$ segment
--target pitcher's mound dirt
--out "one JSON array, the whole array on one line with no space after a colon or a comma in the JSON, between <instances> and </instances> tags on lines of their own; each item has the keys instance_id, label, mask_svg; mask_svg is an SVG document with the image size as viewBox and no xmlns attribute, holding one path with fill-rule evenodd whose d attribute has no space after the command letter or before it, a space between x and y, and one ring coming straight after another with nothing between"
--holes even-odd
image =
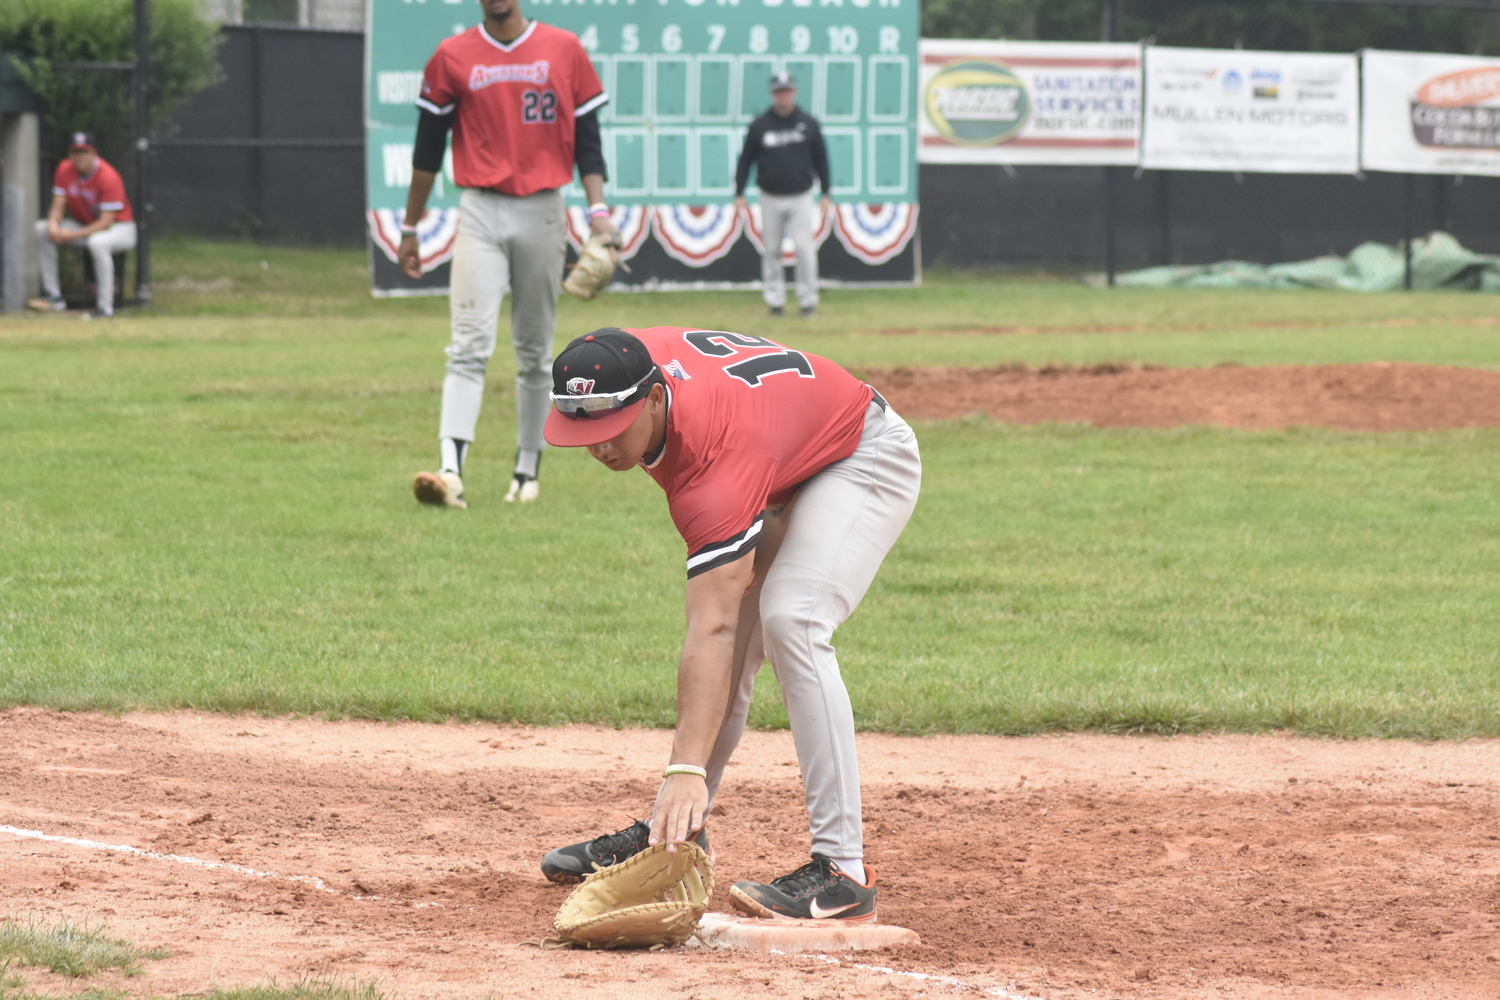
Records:
<instances>
[{"instance_id":1,"label":"pitcher's mound dirt","mask_svg":"<svg viewBox=\"0 0 1500 1000\"><path fill-rule=\"evenodd\" d=\"M114 717L23 709L0 713L0 915L106 923L113 934L173 952L134 978L99 976L80 984L22 969L36 991L72 995L88 985L118 986L134 997L169 997L311 975L378 981L396 1000L585 997L619 1000L968 996L1152 1000L1491 1000L1500 994L1500 743L1339 742L1274 736L859 737L868 858L879 870L881 920L918 931L922 945L854 955L791 955L687 949L657 953L553 952L535 949L567 891L544 880L536 866L545 849L623 827L648 810L671 739L670 731L393 724L179 714ZM807 826L790 734L748 733L729 769L711 827L720 885L714 909L727 912L726 886L739 879L766 880L806 861Z\"/></svg>"},{"instance_id":2,"label":"pitcher's mound dirt","mask_svg":"<svg viewBox=\"0 0 1500 1000\"><path fill-rule=\"evenodd\" d=\"M862 369L861 375L878 388L904 417L923 420L946 419L981 413L1011 423L1074 422L1103 427L1205 425L1253 429L1314 426L1356 431L1391 431L1500 426L1500 371L1384 362L1374 364L1258 367L1227 366L1189 369L1141 368L1129 365L963 368Z\"/></svg>"}]
</instances>

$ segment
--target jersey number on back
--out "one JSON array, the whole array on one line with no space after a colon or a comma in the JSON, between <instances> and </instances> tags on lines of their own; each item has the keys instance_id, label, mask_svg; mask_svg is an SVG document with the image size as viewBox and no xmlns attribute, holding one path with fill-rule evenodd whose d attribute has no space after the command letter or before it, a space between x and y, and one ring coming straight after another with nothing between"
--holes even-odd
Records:
<instances>
[{"instance_id":1,"label":"jersey number on back","mask_svg":"<svg viewBox=\"0 0 1500 1000\"><path fill-rule=\"evenodd\" d=\"M522 118L525 123L550 123L556 121L557 94L550 90L541 92L532 90L523 92Z\"/></svg>"},{"instance_id":2,"label":"jersey number on back","mask_svg":"<svg viewBox=\"0 0 1500 1000\"><path fill-rule=\"evenodd\" d=\"M815 374L810 363L804 355L796 351L788 350L768 339L734 333L715 331L689 331L684 334L686 341L702 354L712 357L727 357L740 353L736 348L774 348L774 353L761 354L723 368L724 372L753 388L760 386L764 377L781 372L797 372L801 378L814 378Z\"/></svg>"}]
</instances>

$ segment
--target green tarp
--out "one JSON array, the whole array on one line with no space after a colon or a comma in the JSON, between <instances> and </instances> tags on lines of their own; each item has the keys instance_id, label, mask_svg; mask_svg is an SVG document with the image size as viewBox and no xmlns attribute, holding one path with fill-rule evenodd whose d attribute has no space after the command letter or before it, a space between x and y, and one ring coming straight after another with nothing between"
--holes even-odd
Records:
<instances>
[{"instance_id":1,"label":"green tarp","mask_svg":"<svg viewBox=\"0 0 1500 1000\"><path fill-rule=\"evenodd\" d=\"M1200 266L1162 266L1117 274L1116 284L1123 287L1254 288L1332 288L1364 292L1394 291L1404 288L1405 261L1402 247L1370 242L1359 246L1345 257L1333 256L1268 266L1235 260ZM1412 288L1419 290L1448 289L1500 293L1500 256L1480 254L1467 250L1448 233L1438 232L1412 242ZM1087 282L1098 286L1105 283L1102 275L1090 275Z\"/></svg>"}]
</instances>

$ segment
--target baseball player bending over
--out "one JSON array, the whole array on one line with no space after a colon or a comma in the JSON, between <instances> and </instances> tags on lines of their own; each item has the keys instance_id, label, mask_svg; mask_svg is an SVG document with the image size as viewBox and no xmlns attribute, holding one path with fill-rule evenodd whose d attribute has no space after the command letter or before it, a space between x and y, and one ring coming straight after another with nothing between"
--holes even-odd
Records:
<instances>
[{"instance_id":1,"label":"baseball player bending over","mask_svg":"<svg viewBox=\"0 0 1500 1000\"><path fill-rule=\"evenodd\" d=\"M686 632L677 678L678 717L670 760L649 822L547 853L541 869L553 882L570 883L664 841L670 849L691 839L709 850L704 825L726 766L744 730L755 674L768 657L781 687L799 759L810 821L812 861L767 883L739 882L730 891L736 907L758 916L873 921L876 915L876 872L863 864L862 813L852 710L830 637L855 609L912 513L920 487L920 461L915 434L872 388L823 358L788 349L767 339L726 332L661 327L641 330L603 329L572 341L553 363L553 406L544 428L549 443L582 448L619 473L641 466L663 488L674 523L687 543Z\"/></svg>"},{"instance_id":2,"label":"baseball player bending over","mask_svg":"<svg viewBox=\"0 0 1500 1000\"><path fill-rule=\"evenodd\" d=\"M410 187L398 257L404 273L417 280L422 272L416 227L443 162L449 129L453 132L453 178L461 188L460 221L451 271L450 304L452 336L443 390L438 473L419 472L412 487L419 502L466 507L461 477L467 450L474 439L488 362L494 351L499 310L507 290L512 294L512 334L517 364L518 454L507 501L536 500L543 423L548 413L549 366L565 252L566 225L561 187L570 182L576 162L588 200L592 232L615 236L603 198L606 175L596 111L608 98L579 39L567 31L524 18L518 0L482 0L484 23L441 42L424 71Z\"/></svg>"}]
</instances>

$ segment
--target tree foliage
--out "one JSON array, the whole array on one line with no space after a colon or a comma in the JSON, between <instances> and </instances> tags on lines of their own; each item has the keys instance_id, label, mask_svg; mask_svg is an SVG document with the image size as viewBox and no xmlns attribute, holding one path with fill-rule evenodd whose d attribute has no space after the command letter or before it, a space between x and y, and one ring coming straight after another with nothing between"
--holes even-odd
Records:
<instances>
[{"instance_id":1,"label":"tree foliage","mask_svg":"<svg viewBox=\"0 0 1500 1000\"><path fill-rule=\"evenodd\" d=\"M1409 19L1403 6L1242 0L1121 0L1121 40L1148 40L1157 44L1190 47L1266 49L1270 50L1350 52L1365 48L1492 54L1500 52L1500 13L1440 8L1416 8ZM923 37L1032 39L1088 41L1103 37L1105 0L923 0Z\"/></svg>"},{"instance_id":2,"label":"tree foliage","mask_svg":"<svg viewBox=\"0 0 1500 1000\"><path fill-rule=\"evenodd\" d=\"M102 155L124 171L129 169L134 123L129 70L75 70L56 68L54 62L125 61L134 59L134 0L0 0L0 48L15 60L25 80L46 101L49 153L54 160L64 156L70 132L82 130L94 133ZM166 117L194 93L220 79L217 26L201 17L198 0L151 0L150 118L155 128L163 127Z\"/></svg>"}]
</instances>

